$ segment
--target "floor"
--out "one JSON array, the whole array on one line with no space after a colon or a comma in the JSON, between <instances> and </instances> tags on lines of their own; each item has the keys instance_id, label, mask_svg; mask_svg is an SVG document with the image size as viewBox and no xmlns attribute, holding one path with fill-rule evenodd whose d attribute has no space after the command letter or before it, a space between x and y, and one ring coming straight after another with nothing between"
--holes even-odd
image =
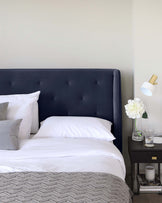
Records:
<instances>
[{"instance_id":1,"label":"floor","mask_svg":"<svg viewBox=\"0 0 162 203\"><path fill-rule=\"evenodd\" d=\"M141 194L139 195L134 195L133 202L134 203L162 203L162 195L156 194Z\"/></svg>"}]
</instances>

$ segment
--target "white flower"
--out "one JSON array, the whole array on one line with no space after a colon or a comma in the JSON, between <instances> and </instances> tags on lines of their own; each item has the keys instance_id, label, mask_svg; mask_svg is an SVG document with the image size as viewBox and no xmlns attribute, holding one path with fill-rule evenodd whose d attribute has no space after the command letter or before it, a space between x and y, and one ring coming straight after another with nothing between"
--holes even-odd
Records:
<instances>
[{"instance_id":1,"label":"white flower","mask_svg":"<svg viewBox=\"0 0 162 203\"><path fill-rule=\"evenodd\" d=\"M128 104L125 105L125 110L128 117L133 119L140 118L141 118L144 112L145 112L145 108L143 102L138 98L133 99L135 100L128 100Z\"/></svg>"}]
</instances>

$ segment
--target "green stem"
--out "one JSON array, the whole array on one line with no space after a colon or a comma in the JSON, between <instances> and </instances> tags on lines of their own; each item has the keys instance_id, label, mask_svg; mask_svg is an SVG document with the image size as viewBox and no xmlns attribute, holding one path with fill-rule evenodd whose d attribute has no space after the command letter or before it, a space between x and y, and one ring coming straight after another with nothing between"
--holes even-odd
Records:
<instances>
[{"instance_id":1,"label":"green stem","mask_svg":"<svg viewBox=\"0 0 162 203\"><path fill-rule=\"evenodd\" d=\"M142 134L137 130L136 122L136 118L135 120L135 131L137 132L138 136L140 136L141 138Z\"/></svg>"}]
</instances>

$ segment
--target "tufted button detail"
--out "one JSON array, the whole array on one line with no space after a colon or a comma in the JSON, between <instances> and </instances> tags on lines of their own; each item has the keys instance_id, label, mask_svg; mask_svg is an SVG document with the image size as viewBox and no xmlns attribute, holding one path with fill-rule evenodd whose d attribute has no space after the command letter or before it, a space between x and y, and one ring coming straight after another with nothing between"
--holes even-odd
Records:
<instances>
[{"instance_id":1,"label":"tufted button detail","mask_svg":"<svg viewBox=\"0 0 162 203\"><path fill-rule=\"evenodd\" d=\"M95 82L95 85L100 85L100 81L99 80L95 80L94 84Z\"/></svg>"},{"instance_id":2,"label":"tufted button detail","mask_svg":"<svg viewBox=\"0 0 162 203\"><path fill-rule=\"evenodd\" d=\"M66 85L69 86L71 86L71 81L69 79L67 82L66 80Z\"/></svg>"},{"instance_id":3,"label":"tufted button detail","mask_svg":"<svg viewBox=\"0 0 162 203\"><path fill-rule=\"evenodd\" d=\"M37 85L41 86L40 85L43 83L41 81L37 81Z\"/></svg>"},{"instance_id":4,"label":"tufted button detail","mask_svg":"<svg viewBox=\"0 0 162 203\"><path fill-rule=\"evenodd\" d=\"M12 86L16 85L15 84L15 82L13 81L9 81L9 85Z\"/></svg>"},{"instance_id":5,"label":"tufted button detail","mask_svg":"<svg viewBox=\"0 0 162 203\"><path fill-rule=\"evenodd\" d=\"M86 99L86 97L84 96L80 96L79 100L82 102L84 102Z\"/></svg>"}]
</instances>

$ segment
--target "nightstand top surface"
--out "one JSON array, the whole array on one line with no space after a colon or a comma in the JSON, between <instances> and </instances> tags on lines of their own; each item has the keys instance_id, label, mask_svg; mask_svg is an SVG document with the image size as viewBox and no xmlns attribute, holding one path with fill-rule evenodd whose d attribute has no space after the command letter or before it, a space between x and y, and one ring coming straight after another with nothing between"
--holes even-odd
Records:
<instances>
[{"instance_id":1,"label":"nightstand top surface","mask_svg":"<svg viewBox=\"0 0 162 203\"><path fill-rule=\"evenodd\" d=\"M162 144L155 144L154 147L145 147L144 145L144 141L133 141L131 136L129 136L128 139L128 145L129 151L162 151Z\"/></svg>"}]
</instances>

